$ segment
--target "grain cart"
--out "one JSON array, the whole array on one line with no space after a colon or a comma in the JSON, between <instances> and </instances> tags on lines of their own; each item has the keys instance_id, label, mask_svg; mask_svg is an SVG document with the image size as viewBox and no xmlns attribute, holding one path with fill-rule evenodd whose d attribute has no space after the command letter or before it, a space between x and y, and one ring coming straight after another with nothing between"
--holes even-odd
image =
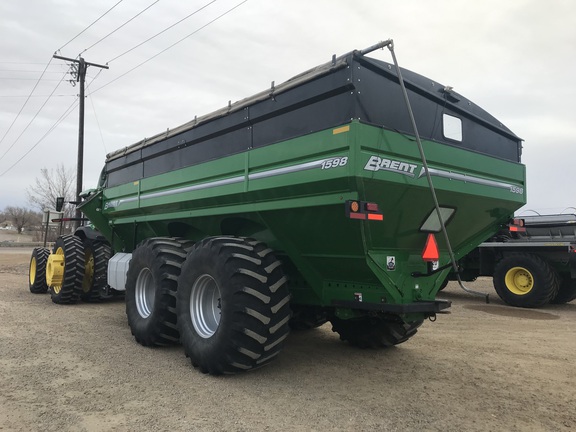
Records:
<instances>
[{"instance_id":1,"label":"grain cart","mask_svg":"<svg viewBox=\"0 0 576 432\"><path fill-rule=\"evenodd\" d=\"M459 262L461 278L470 282L480 276L492 276L494 287L501 299L511 306L532 308L544 306L549 303L561 304L576 300L576 214L524 215L509 226L503 228L494 236L480 245ZM450 273L449 279L456 275Z\"/></svg>"},{"instance_id":2,"label":"grain cart","mask_svg":"<svg viewBox=\"0 0 576 432\"><path fill-rule=\"evenodd\" d=\"M209 374L234 373L259 367L276 357L291 328L311 328L329 321L342 340L364 348L396 345L411 338L425 319L447 310L451 303L434 298L450 268L451 255L459 259L489 237L525 202L525 167L520 163L521 140L493 117L450 88L398 66L390 40L364 50L350 52L251 97L108 155L97 189L87 192L80 208L98 231L82 228L75 235L59 238L50 257L37 251L29 284L34 285L47 260L46 278L54 301L73 302L80 294L87 297L105 281L101 269L107 266L107 283L115 290L124 291L129 325L136 340L144 346L181 342L193 365ZM388 46L393 56L393 65L367 56L368 52Z\"/></svg>"}]
</instances>

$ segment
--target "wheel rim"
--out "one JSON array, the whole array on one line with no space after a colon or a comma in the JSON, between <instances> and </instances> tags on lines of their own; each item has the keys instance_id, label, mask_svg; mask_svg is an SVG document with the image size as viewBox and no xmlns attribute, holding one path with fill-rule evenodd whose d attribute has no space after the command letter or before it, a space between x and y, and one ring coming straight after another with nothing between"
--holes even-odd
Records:
<instances>
[{"instance_id":1,"label":"wheel rim","mask_svg":"<svg viewBox=\"0 0 576 432\"><path fill-rule=\"evenodd\" d=\"M29 273L29 279L30 285L34 285L36 277L37 267L36 257L32 257L30 264Z\"/></svg>"},{"instance_id":2,"label":"wheel rim","mask_svg":"<svg viewBox=\"0 0 576 432\"><path fill-rule=\"evenodd\" d=\"M46 273L46 279L47 285L51 287L54 293L54 294L58 295L61 291L64 280L65 259L65 255L64 251L62 247L58 247L56 251L49 256L47 264Z\"/></svg>"},{"instance_id":3,"label":"wheel rim","mask_svg":"<svg viewBox=\"0 0 576 432\"><path fill-rule=\"evenodd\" d=\"M94 256L90 249L86 248L85 251L85 272L82 286L84 294L90 292L93 283L95 263Z\"/></svg>"},{"instance_id":4,"label":"wheel rim","mask_svg":"<svg viewBox=\"0 0 576 432\"><path fill-rule=\"evenodd\" d=\"M533 289L534 285L534 280L533 276L530 271L522 267L514 267L507 272L505 278L505 282L508 289L513 293L517 295L526 295Z\"/></svg>"},{"instance_id":5,"label":"wheel rim","mask_svg":"<svg viewBox=\"0 0 576 432\"><path fill-rule=\"evenodd\" d=\"M137 279L135 289L135 296L137 311L142 318L148 318L152 313L154 308L155 292L155 285L153 275L149 268L143 268L140 272Z\"/></svg>"},{"instance_id":6,"label":"wheel rim","mask_svg":"<svg viewBox=\"0 0 576 432\"><path fill-rule=\"evenodd\" d=\"M221 299L220 290L215 280L209 274L204 274L196 279L192 288L190 300L190 314L193 326L198 334L204 338L209 338L216 332L219 326L221 315L221 306L220 301Z\"/></svg>"}]
</instances>

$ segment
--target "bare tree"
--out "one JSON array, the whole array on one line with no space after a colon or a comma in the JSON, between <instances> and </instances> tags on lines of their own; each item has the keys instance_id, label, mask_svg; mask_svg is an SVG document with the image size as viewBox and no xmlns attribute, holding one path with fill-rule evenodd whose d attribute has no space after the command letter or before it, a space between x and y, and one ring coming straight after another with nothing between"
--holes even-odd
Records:
<instances>
[{"instance_id":1,"label":"bare tree","mask_svg":"<svg viewBox=\"0 0 576 432\"><path fill-rule=\"evenodd\" d=\"M13 226L17 229L17 233L21 234L24 228L38 228L41 224L42 214L23 207L12 207L10 206L5 208L3 214L6 219L11 222Z\"/></svg>"},{"instance_id":2,"label":"bare tree","mask_svg":"<svg viewBox=\"0 0 576 432\"><path fill-rule=\"evenodd\" d=\"M7 217L3 211L0 211L0 226L1 228L5 228L7 227L9 222L10 222Z\"/></svg>"},{"instance_id":3,"label":"bare tree","mask_svg":"<svg viewBox=\"0 0 576 432\"><path fill-rule=\"evenodd\" d=\"M66 169L63 164L58 164L55 170L53 169L42 168L40 172L40 177L36 177L34 184L27 189L28 202L38 210L43 211L47 208L55 208L56 197L64 197L65 204L62 210L65 217L74 217L75 206L66 203L75 200L75 174L73 169Z\"/></svg>"}]
</instances>

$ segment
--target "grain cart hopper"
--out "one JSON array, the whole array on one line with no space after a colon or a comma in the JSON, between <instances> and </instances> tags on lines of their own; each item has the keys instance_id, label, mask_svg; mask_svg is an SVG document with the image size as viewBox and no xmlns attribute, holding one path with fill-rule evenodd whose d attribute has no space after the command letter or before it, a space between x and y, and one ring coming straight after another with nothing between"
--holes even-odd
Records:
<instances>
[{"instance_id":1,"label":"grain cart hopper","mask_svg":"<svg viewBox=\"0 0 576 432\"><path fill-rule=\"evenodd\" d=\"M290 328L311 328L329 320L341 339L365 348L398 345L413 336L424 320L446 310L450 303L434 298L449 270L451 250L458 260L499 229L525 201L525 167L520 164L521 140L493 117L450 88L412 72L393 65L367 56L370 51L387 46L394 55L390 40L362 51L353 51L248 98L183 125L109 154L97 188L86 193L81 209L98 231L82 228L76 234L59 239L47 267L63 264L63 272L45 271L54 301L74 301L78 295L88 296L103 283L102 262L106 261L109 286L125 292L128 321L136 340L143 345L160 345L180 341L195 367L212 374L233 373L265 365L278 354ZM31 286L42 272L46 253L37 252ZM81 262L83 244L87 244L87 258ZM405 95L409 97L413 108L408 110ZM418 126L418 135L411 120L412 114ZM441 226L445 225L450 251Z\"/></svg>"}]
</instances>

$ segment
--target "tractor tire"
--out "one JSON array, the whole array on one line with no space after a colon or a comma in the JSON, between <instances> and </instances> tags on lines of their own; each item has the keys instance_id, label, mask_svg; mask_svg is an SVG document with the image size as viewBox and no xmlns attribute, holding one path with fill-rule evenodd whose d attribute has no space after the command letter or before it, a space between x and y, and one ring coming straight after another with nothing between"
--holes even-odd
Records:
<instances>
[{"instance_id":1,"label":"tractor tire","mask_svg":"<svg viewBox=\"0 0 576 432\"><path fill-rule=\"evenodd\" d=\"M46 283L46 266L49 254L50 254L48 248L34 248L31 257L29 268L29 288L31 293L36 294L43 294L48 291L48 287Z\"/></svg>"},{"instance_id":2,"label":"tractor tire","mask_svg":"<svg viewBox=\"0 0 576 432\"><path fill-rule=\"evenodd\" d=\"M366 348L378 348L389 347L400 344L406 341L416 334L418 328L422 325L423 320L418 321L411 323L388 321L378 317L370 317L355 319L342 319L334 317L330 320L333 326L332 331L338 333L342 341L347 341L350 345L365 349Z\"/></svg>"},{"instance_id":3,"label":"tractor tire","mask_svg":"<svg viewBox=\"0 0 576 432\"><path fill-rule=\"evenodd\" d=\"M576 279L571 279L569 274L561 278L560 286L558 292L551 302L555 304L564 304L570 302L576 298Z\"/></svg>"},{"instance_id":4,"label":"tractor tire","mask_svg":"<svg viewBox=\"0 0 576 432\"><path fill-rule=\"evenodd\" d=\"M177 281L180 274L182 264L186 257L186 253L179 242L171 238L152 238L141 242L133 252L126 278L126 287L125 296L127 317L131 331L137 342L144 346L162 346L178 343L179 335L177 327L176 300Z\"/></svg>"},{"instance_id":5,"label":"tractor tire","mask_svg":"<svg viewBox=\"0 0 576 432\"><path fill-rule=\"evenodd\" d=\"M84 248L85 266L85 272L81 289L79 293L81 299L86 302L99 302L102 298L102 294L107 285L107 268L108 262L111 256L111 248L106 242L85 239L83 244Z\"/></svg>"},{"instance_id":6,"label":"tractor tire","mask_svg":"<svg viewBox=\"0 0 576 432\"><path fill-rule=\"evenodd\" d=\"M81 288L84 275L84 256L83 245L81 239L73 235L64 235L57 238L52 253L48 258L46 270L46 279L51 297L52 301L57 304L70 304L75 303L78 299L78 293Z\"/></svg>"},{"instance_id":7,"label":"tractor tire","mask_svg":"<svg viewBox=\"0 0 576 432\"><path fill-rule=\"evenodd\" d=\"M438 290L439 292L445 289L447 286L449 282L449 280L447 276L440 286L439 290Z\"/></svg>"},{"instance_id":8,"label":"tractor tire","mask_svg":"<svg viewBox=\"0 0 576 432\"><path fill-rule=\"evenodd\" d=\"M504 258L496 265L493 276L493 284L497 293L503 301L512 306L527 308L536 308L547 304L555 298L559 289L559 279L554 269L537 255L519 253L510 255Z\"/></svg>"},{"instance_id":9,"label":"tractor tire","mask_svg":"<svg viewBox=\"0 0 576 432\"><path fill-rule=\"evenodd\" d=\"M289 303L290 297L281 264L275 257L272 250L257 240L233 237L211 237L197 243L189 252L179 280L177 310L181 342L194 367L205 373L214 375L239 373L260 367L268 363L278 355L289 332L290 307Z\"/></svg>"}]
</instances>

